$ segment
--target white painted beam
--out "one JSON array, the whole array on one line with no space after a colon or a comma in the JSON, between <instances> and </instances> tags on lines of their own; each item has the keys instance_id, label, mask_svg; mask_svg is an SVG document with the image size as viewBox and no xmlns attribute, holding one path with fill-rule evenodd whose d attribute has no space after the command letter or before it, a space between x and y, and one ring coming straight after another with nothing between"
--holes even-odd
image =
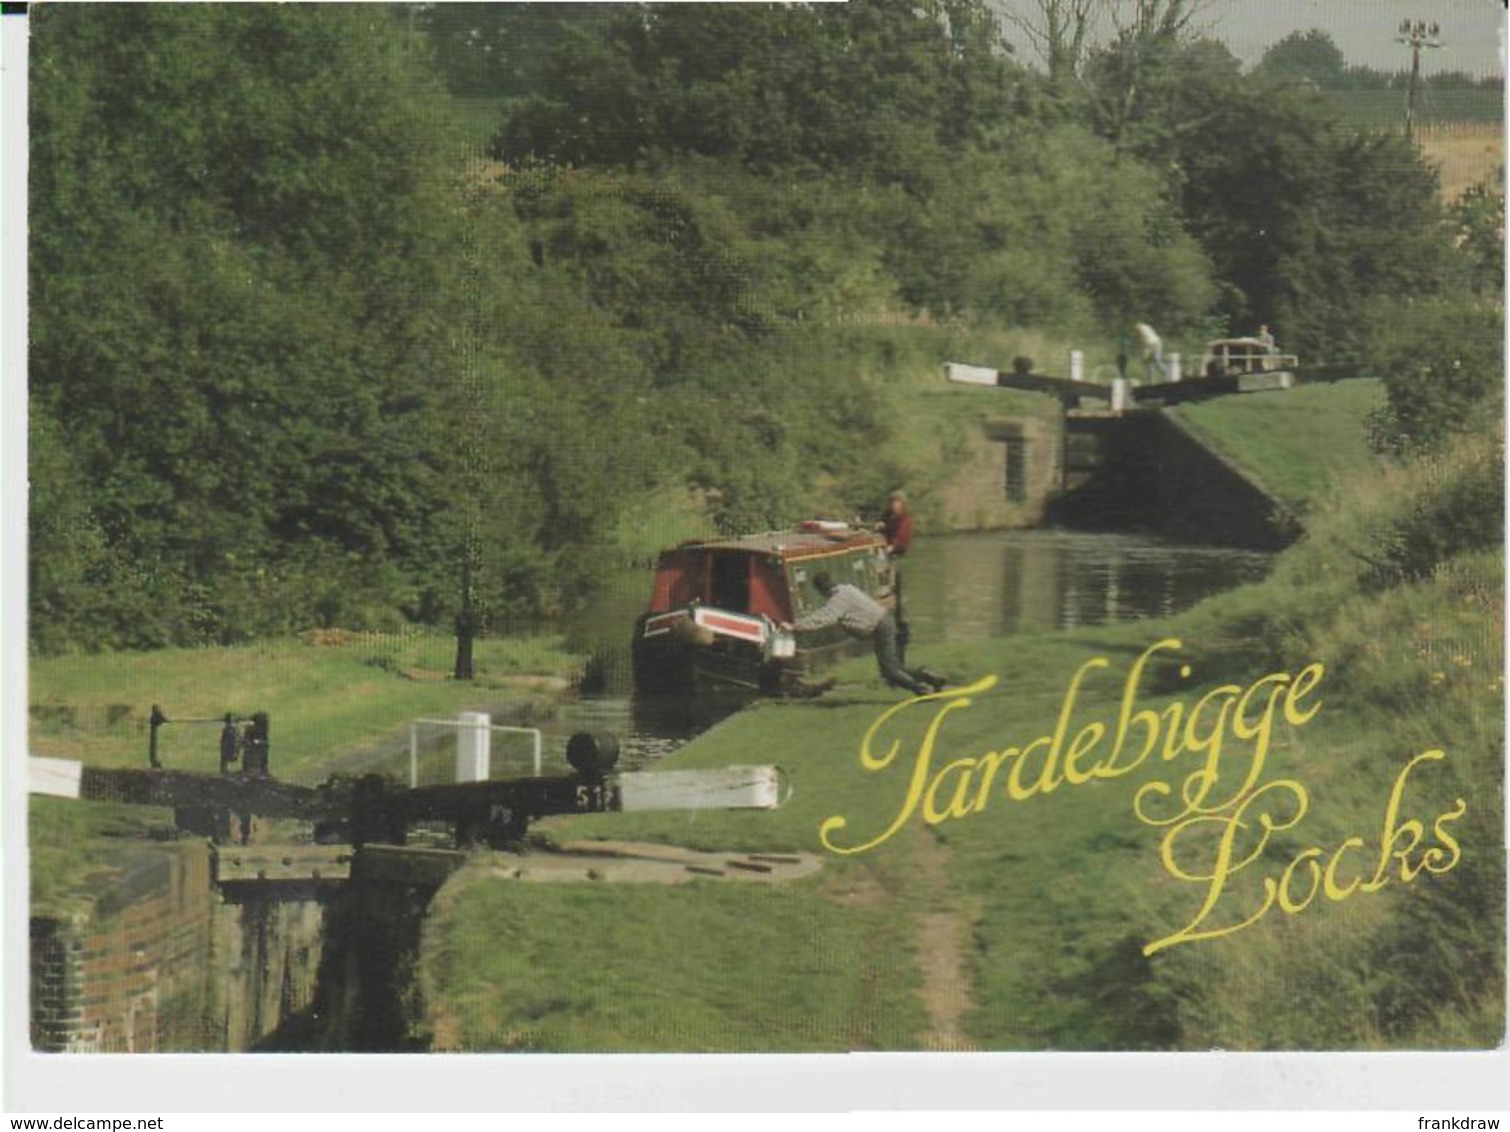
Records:
<instances>
[{"instance_id":1,"label":"white painted beam","mask_svg":"<svg viewBox=\"0 0 1510 1132\"><path fill-rule=\"evenodd\" d=\"M776 808L780 803L778 768L770 766L737 766L696 770L626 773L618 776L622 811L636 811L684 809Z\"/></svg>"},{"instance_id":2,"label":"white painted beam","mask_svg":"<svg viewBox=\"0 0 1510 1132\"><path fill-rule=\"evenodd\" d=\"M83 765L79 761L37 756L31 756L28 760L28 793L80 799L80 788Z\"/></svg>"},{"instance_id":3,"label":"white painted beam","mask_svg":"<svg viewBox=\"0 0 1510 1132\"><path fill-rule=\"evenodd\" d=\"M998 384L999 371L995 369L956 363L945 363L945 380L956 383L983 385L994 387Z\"/></svg>"}]
</instances>

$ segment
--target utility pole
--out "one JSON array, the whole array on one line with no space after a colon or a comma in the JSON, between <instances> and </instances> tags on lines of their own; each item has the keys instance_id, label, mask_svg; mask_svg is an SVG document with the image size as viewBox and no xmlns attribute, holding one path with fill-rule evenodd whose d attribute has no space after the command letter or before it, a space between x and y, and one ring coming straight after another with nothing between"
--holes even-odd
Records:
<instances>
[{"instance_id":1,"label":"utility pole","mask_svg":"<svg viewBox=\"0 0 1510 1132\"><path fill-rule=\"evenodd\" d=\"M1397 42L1410 45L1412 56L1412 63L1408 88L1405 122L1405 136L1407 141L1413 141L1413 124L1415 99L1420 70L1420 54L1423 47L1438 48L1442 46L1439 38L1440 30L1437 22L1420 20L1404 19L1398 29Z\"/></svg>"}]
</instances>

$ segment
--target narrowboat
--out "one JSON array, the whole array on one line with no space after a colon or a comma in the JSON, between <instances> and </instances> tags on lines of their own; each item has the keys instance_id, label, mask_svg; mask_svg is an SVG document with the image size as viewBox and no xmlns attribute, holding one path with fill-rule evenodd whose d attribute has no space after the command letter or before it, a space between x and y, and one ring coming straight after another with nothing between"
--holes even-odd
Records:
<instances>
[{"instance_id":1,"label":"narrowboat","mask_svg":"<svg viewBox=\"0 0 1510 1132\"><path fill-rule=\"evenodd\" d=\"M896 608L896 576L883 539L876 533L836 521L810 520L793 528L738 537L682 543L658 555L650 607L636 622L632 651L636 690L654 693L741 690L777 695L799 694L812 688L813 676L834 661L868 647L835 627L798 635L780 628L824 603L812 581L822 571L835 582L854 584L888 608Z\"/></svg>"}]
</instances>

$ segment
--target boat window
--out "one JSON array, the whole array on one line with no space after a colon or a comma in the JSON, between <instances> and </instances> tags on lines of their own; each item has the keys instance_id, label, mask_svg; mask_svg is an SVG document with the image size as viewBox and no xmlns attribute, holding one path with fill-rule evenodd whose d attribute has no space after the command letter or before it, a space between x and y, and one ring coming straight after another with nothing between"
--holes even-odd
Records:
<instances>
[{"instance_id":1,"label":"boat window","mask_svg":"<svg viewBox=\"0 0 1510 1132\"><path fill-rule=\"evenodd\" d=\"M749 612L750 559L744 555L732 554L718 554L712 558L712 583L711 602L713 606L733 612Z\"/></svg>"},{"instance_id":2,"label":"boat window","mask_svg":"<svg viewBox=\"0 0 1510 1132\"><path fill-rule=\"evenodd\" d=\"M800 616L823 605L825 599L813 586L811 580L813 573L804 568L791 570L791 588L795 613Z\"/></svg>"},{"instance_id":3,"label":"boat window","mask_svg":"<svg viewBox=\"0 0 1510 1132\"><path fill-rule=\"evenodd\" d=\"M787 581L781 559L775 558L751 558L751 569L748 614L765 616L777 621L790 620L793 615Z\"/></svg>"},{"instance_id":4,"label":"boat window","mask_svg":"<svg viewBox=\"0 0 1510 1132\"><path fill-rule=\"evenodd\" d=\"M888 590L889 568L880 555L857 554L838 559L827 559L817 566L789 567L790 588L795 611L799 616L823 605L826 599L813 585L813 579L820 572L827 573L834 582L852 585L873 596L881 596Z\"/></svg>"}]
</instances>

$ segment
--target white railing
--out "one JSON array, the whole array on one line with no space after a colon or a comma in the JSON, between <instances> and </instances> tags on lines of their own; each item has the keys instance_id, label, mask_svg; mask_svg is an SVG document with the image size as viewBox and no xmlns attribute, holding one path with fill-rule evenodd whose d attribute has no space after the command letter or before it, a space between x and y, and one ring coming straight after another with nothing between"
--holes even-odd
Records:
<instances>
[{"instance_id":1,"label":"white railing","mask_svg":"<svg viewBox=\"0 0 1510 1132\"><path fill-rule=\"evenodd\" d=\"M421 726L449 728L457 732L457 781L483 781L489 777L491 766L491 749L490 738L493 733L525 734L532 738L532 762L534 778L542 775L543 753L543 737L540 729L493 724L487 713L464 713L455 720L417 719L411 722L409 748L409 783L411 787L418 786L419 762L419 730Z\"/></svg>"}]
</instances>

